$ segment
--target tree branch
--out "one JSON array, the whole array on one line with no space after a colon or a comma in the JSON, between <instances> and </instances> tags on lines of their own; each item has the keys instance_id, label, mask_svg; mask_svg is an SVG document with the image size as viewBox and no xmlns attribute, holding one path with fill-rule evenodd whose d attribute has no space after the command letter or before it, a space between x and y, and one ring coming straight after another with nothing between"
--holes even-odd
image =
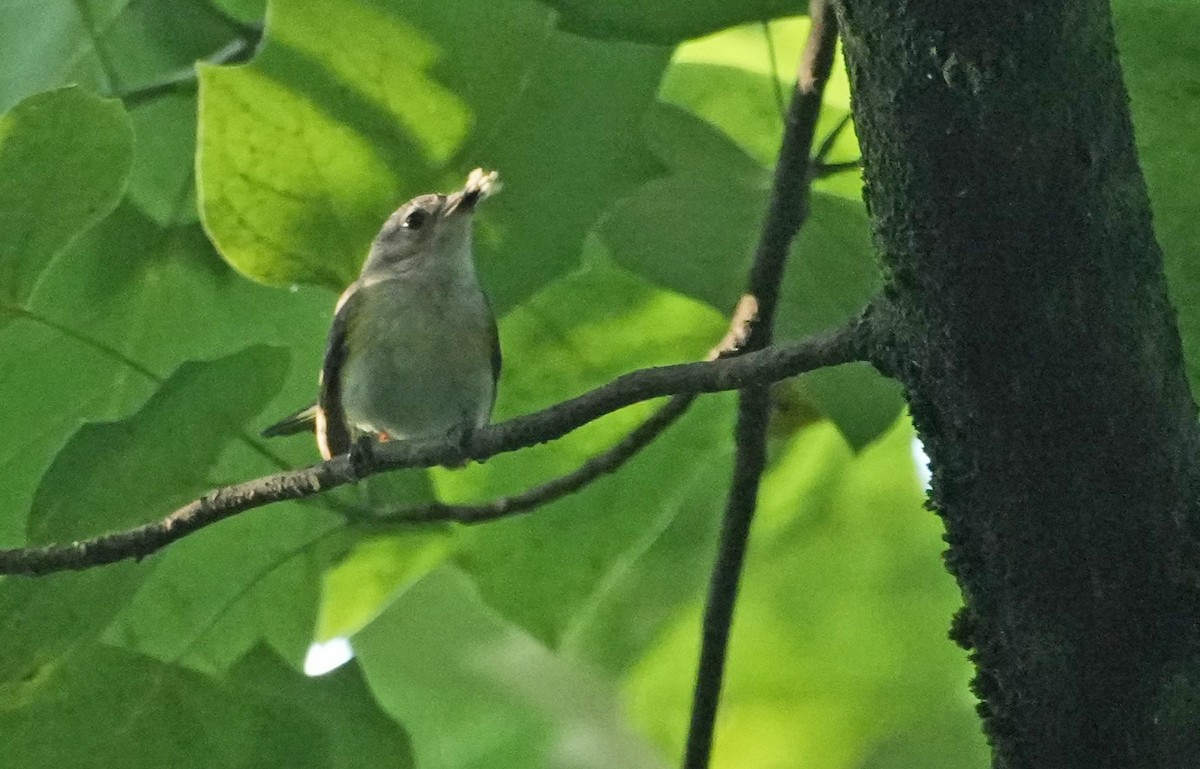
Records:
<instances>
[{"instance_id":1,"label":"tree branch","mask_svg":"<svg viewBox=\"0 0 1200 769\"><path fill-rule=\"evenodd\" d=\"M366 525L390 527L394 525L448 521L466 524L478 524L527 512L561 498L581 489L602 475L614 472L653 441L684 414L696 397L693 393L674 396L641 424L610 449L585 461L578 469L535 487L511 496L499 498L485 503L450 505L436 502L407 508L391 513L363 517L359 522Z\"/></svg>"},{"instance_id":2,"label":"tree branch","mask_svg":"<svg viewBox=\"0 0 1200 769\"><path fill-rule=\"evenodd\" d=\"M614 472L652 442L682 416L696 398L691 394L674 396L657 411L618 443L600 454L590 458L575 470L517 494L483 503L451 505L436 502L407 508L392 513L360 516L357 520L359 524L389 526L404 524L450 521L466 524L475 524L524 513L578 491L602 475ZM752 296L743 296L731 317L728 333L710 350L704 360L715 360L740 354L748 337L750 325L757 316L757 305Z\"/></svg>"},{"instance_id":3,"label":"tree branch","mask_svg":"<svg viewBox=\"0 0 1200 769\"><path fill-rule=\"evenodd\" d=\"M683 762L684 769L707 769L711 752L714 726L720 697L734 608L761 477L766 464L766 444L770 405L769 389L760 383L742 390L738 411L735 467L703 619L702 640L688 735ZM790 245L808 215L808 199L812 177L810 160L823 89L831 71L837 38L836 19L825 0L810 0L811 29L802 56L775 171L772 194L749 279L748 293L757 303L757 317L745 342L747 350L759 350L770 344L781 279ZM820 163L833 143L832 137L822 144Z\"/></svg>"},{"instance_id":4,"label":"tree branch","mask_svg":"<svg viewBox=\"0 0 1200 769\"><path fill-rule=\"evenodd\" d=\"M142 558L201 528L234 515L276 502L306 498L384 471L452 464L465 458L482 461L494 455L552 441L593 420L637 402L670 395L686 395L733 390L775 381L817 369L869 358L875 328L868 313L839 328L734 358L645 369L626 374L592 391L538 412L479 429L461 446L442 439L388 442L355 457L347 453L307 468L283 472L216 489L157 522L72 543L0 550L0 574L36 575L67 570L81 570L130 558Z\"/></svg>"}]
</instances>

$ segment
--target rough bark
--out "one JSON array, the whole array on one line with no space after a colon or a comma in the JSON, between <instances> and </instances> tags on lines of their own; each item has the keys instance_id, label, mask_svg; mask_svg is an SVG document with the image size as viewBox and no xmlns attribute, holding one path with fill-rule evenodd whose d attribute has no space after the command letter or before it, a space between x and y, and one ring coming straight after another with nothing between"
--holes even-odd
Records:
<instances>
[{"instance_id":1,"label":"rough bark","mask_svg":"<svg viewBox=\"0 0 1200 769\"><path fill-rule=\"evenodd\" d=\"M1196 578L1198 427L1140 169L1107 4L1099 0L910 0L842 0L839 13L866 173L866 196L887 279L880 311L892 327L891 345L879 351L878 366L902 381L934 471L932 503L946 524L947 566L962 588L965 602L951 635L971 652L978 671L974 683L997 768L1200 766L1200 598Z\"/></svg>"}]
</instances>

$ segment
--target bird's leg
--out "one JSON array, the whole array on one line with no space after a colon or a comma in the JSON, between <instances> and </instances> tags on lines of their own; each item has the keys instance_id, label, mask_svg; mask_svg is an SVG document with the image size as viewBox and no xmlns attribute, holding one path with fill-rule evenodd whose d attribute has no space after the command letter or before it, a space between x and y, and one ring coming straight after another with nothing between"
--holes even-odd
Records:
<instances>
[{"instance_id":1,"label":"bird's leg","mask_svg":"<svg viewBox=\"0 0 1200 769\"><path fill-rule=\"evenodd\" d=\"M350 462L358 478L362 478L367 473L374 463L374 452L376 439L371 433L366 433L357 437L352 443L349 450L349 456Z\"/></svg>"},{"instance_id":2,"label":"bird's leg","mask_svg":"<svg viewBox=\"0 0 1200 769\"><path fill-rule=\"evenodd\" d=\"M468 421L464 420L447 431L446 438L456 450L456 455L453 460L443 463L444 468L458 469L466 466L470 458L469 451L472 437L474 433L474 428Z\"/></svg>"}]
</instances>

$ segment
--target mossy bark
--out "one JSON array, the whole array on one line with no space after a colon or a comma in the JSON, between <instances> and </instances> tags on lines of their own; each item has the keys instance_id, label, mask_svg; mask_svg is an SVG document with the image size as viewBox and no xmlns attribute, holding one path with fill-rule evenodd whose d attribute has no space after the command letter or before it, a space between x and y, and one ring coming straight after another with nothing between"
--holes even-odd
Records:
<instances>
[{"instance_id":1,"label":"mossy bark","mask_svg":"<svg viewBox=\"0 0 1200 769\"><path fill-rule=\"evenodd\" d=\"M1098 0L909 0L842 0L839 15L865 166L866 196L887 279L879 312L891 331L878 365L902 381L934 471L932 504L946 522L948 567L962 588L965 605L951 632L978 666L974 684L997 768L1200 766L1200 654L1200 592L1197 588L1198 429L1140 169L1107 4Z\"/></svg>"}]
</instances>

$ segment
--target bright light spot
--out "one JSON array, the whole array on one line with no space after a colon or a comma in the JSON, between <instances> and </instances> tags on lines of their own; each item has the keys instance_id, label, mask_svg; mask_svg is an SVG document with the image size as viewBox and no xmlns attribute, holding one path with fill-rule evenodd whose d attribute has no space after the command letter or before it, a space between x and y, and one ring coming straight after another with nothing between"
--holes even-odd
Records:
<instances>
[{"instance_id":1,"label":"bright light spot","mask_svg":"<svg viewBox=\"0 0 1200 769\"><path fill-rule=\"evenodd\" d=\"M311 677L321 676L334 670L352 659L355 654L347 638L339 637L322 643L314 643L309 647L304 664L304 673Z\"/></svg>"},{"instance_id":2,"label":"bright light spot","mask_svg":"<svg viewBox=\"0 0 1200 769\"><path fill-rule=\"evenodd\" d=\"M924 449L923 445L919 439L914 437L911 444L911 451L917 476L923 488L927 491L930 489L931 481L931 472L929 466L930 460Z\"/></svg>"}]
</instances>

